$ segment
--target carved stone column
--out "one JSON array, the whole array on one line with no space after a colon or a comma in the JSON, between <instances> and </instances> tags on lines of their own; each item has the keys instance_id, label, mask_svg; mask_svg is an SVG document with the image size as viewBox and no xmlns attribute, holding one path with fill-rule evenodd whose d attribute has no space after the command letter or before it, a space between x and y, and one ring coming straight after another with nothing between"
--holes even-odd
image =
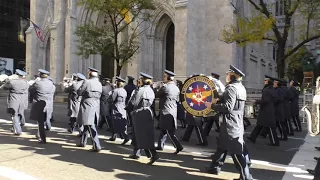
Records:
<instances>
[{"instance_id":1,"label":"carved stone column","mask_svg":"<svg viewBox=\"0 0 320 180\"><path fill-rule=\"evenodd\" d=\"M78 56L76 55L77 47L76 43L75 43L77 38L74 34L77 24L76 15L76 11L77 5L75 0L68 0L66 16L65 23L65 55L64 60L65 58L64 64L65 62L64 76L71 77L69 76L73 73L81 72L80 71L78 64L80 64L80 62Z\"/></svg>"},{"instance_id":2,"label":"carved stone column","mask_svg":"<svg viewBox=\"0 0 320 180\"><path fill-rule=\"evenodd\" d=\"M55 1L54 8L54 21L50 28L51 32L51 37L54 39L51 41L50 48L50 75L55 81L56 82L60 82L62 79L64 75L65 67L65 61L64 63L65 57L65 18L64 18L66 14L66 0L62 0L58 1Z\"/></svg>"}]
</instances>

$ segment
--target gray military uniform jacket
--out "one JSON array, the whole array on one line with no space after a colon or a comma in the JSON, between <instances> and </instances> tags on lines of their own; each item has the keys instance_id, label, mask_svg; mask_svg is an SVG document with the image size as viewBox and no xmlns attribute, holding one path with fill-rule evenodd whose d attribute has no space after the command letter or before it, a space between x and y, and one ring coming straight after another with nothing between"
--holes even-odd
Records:
<instances>
[{"instance_id":1,"label":"gray military uniform jacket","mask_svg":"<svg viewBox=\"0 0 320 180\"><path fill-rule=\"evenodd\" d=\"M100 115L100 99L102 91L102 86L97 77L92 77L92 78L85 80L80 88L77 92L79 96L82 96L79 113L78 116L78 122L80 122L82 126L83 125L93 125L98 122Z\"/></svg>"},{"instance_id":2,"label":"gray military uniform jacket","mask_svg":"<svg viewBox=\"0 0 320 180\"><path fill-rule=\"evenodd\" d=\"M30 119L35 120L44 120L44 116L49 112L50 114L50 107L53 96L55 90L55 86L53 84L50 80L46 78L42 78L41 80L35 82L29 89L29 90L31 101L34 101L31 111Z\"/></svg>"},{"instance_id":3,"label":"gray military uniform jacket","mask_svg":"<svg viewBox=\"0 0 320 180\"><path fill-rule=\"evenodd\" d=\"M179 102L179 97L180 91L173 81L171 81L167 83L162 87L160 89L157 93L158 98L159 96L160 119L159 123L160 129L165 130L172 130L177 128L177 102Z\"/></svg>"},{"instance_id":4,"label":"gray military uniform jacket","mask_svg":"<svg viewBox=\"0 0 320 180\"><path fill-rule=\"evenodd\" d=\"M153 89L148 85L143 85L145 86L141 87L137 90L135 90L133 96L129 99L130 103L132 103L133 107L133 121L132 119L133 124L134 134L136 138L137 146L140 149L153 149L154 147L154 128L153 113L151 109L151 105L153 104L155 97L155 95Z\"/></svg>"},{"instance_id":5,"label":"gray military uniform jacket","mask_svg":"<svg viewBox=\"0 0 320 180\"><path fill-rule=\"evenodd\" d=\"M123 88L115 88L112 94L112 98L114 107L112 111L113 111L113 115L115 115L117 116L121 114L121 117L125 119L127 119L127 113L125 109L126 107L125 100L126 102L127 93L125 89Z\"/></svg>"},{"instance_id":6,"label":"gray military uniform jacket","mask_svg":"<svg viewBox=\"0 0 320 180\"><path fill-rule=\"evenodd\" d=\"M11 80L5 85L5 89L7 89L9 90L9 94L7 99L8 107L8 113L12 114L13 115L23 114L28 105L28 90L29 86L28 82L24 79L19 79L15 80Z\"/></svg>"},{"instance_id":7,"label":"gray military uniform jacket","mask_svg":"<svg viewBox=\"0 0 320 180\"><path fill-rule=\"evenodd\" d=\"M213 104L212 107L213 110L220 112L223 117L223 119L221 123L219 136L218 141L218 145L221 149L229 151L230 154L242 154L244 141L243 138L244 132L243 121L243 117L244 109L246 98L246 90L240 81L235 81L230 83L226 86L225 91L222 96L223 96L221 102L218 104Z\"/></svg>"},{"instance_id":8,"label":"gray military uniform jacket","mask_svg":"<svg viewBox=\"0 0 320 180\"><path fill-rule=\"evenodd\" d=\"M64 91L67 93L69 93L68 98L68 116L71 117L77 118L78 116L80 105L81 100L81 96L78 95L77 92L83 83L83 80L79 81L74 81L71 86L67 87Z\"/></svg>"},{"instance_id":9,"label":"gray military uniform jacket","mask_svg":"<svg viewBox=\"0 0 320 180\"><path fill-rule=\"evenodd\" d=\"M113 88L112 88L111 84L107 84L107 85L102 87L102 92L100 100L100 115L103 116L109 116L111 111L111 97Z\"/></svg>"}]
</instances>

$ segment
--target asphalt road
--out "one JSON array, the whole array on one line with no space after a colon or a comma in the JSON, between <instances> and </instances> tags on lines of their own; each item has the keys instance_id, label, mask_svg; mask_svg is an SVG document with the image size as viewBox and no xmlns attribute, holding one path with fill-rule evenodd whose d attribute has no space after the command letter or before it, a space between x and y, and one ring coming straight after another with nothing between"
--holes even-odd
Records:
<instances>
[{"instance_id":1,"label":"asphalt road","mask_svg":"<svg viewBox=\"0 0 320 180\"><path fill-rule=\"evenodd\" d=\"M189 143L182 142L184 150L181 154L173 155L174 149L168 139L164 152L160 152L161 159L152 166L146 165L149 160L145 157L140 158L140 160L131 160L128 157L132 150L130 145L120 145L123 140L120 139L115 142L108 142L107 140L111 134L104 129L99 131L101 143L103 150L99 153L92 153L87 150L91 148L90 141L86 148L80 148L74 145L80 141L76 134L71 134L66 131L68 121L66 104L56 103L54 109L54 116L53 129L47 133L48 144L38 144L34 136L36 132L36 122L27 119L27 125L23 128L24 134L19 137L13 135L10 131L11 124L9 115L6 112L6 102L4 98L0 98L0 179L32 179L55 180L59 179L63 180L82 179L108 180L117 179L135 180L146 179L158 180L185 179L195 180L208 179L228 179L239 178L238 173L233 165L232 160L228 158L219 176L214 175L203 172L204 167L210 163L209 155L215 151L217 134L213 129L208 138L209 143L208 147L197 146L198 141L194 131ZM300 157L297 152L301 152L300 146L305 144L306 130L306 125L304 124L304 132L297 133L286 142L281 141L280 147L274 147L268 146L269 140L262 138L257 139L257 144L247 143L250 156L253 162L253 166L250 170L255 179L268 180L279 180L285 177L292 177L288 179L308 179L313 178L304 171L308 167L302 160L300 164L291 164ZM183 135L184 129L179 128L176 133L179 138ZM313 167L312 161L313 155L305 156L301 159L308 159ZM251 132L254 126L255 120L251 120L253 125L246 130L246 132ZM26 117L29 117L29 110L26 110ZM293 175L298 173L299 177Z\"/></svg>"}]
</instances>

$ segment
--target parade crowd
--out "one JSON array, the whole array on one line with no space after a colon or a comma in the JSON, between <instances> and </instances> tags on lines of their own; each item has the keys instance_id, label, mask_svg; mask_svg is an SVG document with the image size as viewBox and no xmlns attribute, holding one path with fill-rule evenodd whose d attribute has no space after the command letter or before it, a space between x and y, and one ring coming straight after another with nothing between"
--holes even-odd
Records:
<instances>
[{"instance_id":1,"label":"parade crowd","mask_svg":"<svg viewBox=\"0 0 320 180\"><path fill-rule=\"evenodd\" d=\"M123 139L123 145L131 140L132 154L128 157L139 160L142 150L151 161L147 164L151 165L160 158L157 151L163 151L167 136L176 149L175 154L181 152L183 148L179 141L189 141L194 128L198 138L200 146L208 146L207 137L215 122L218 134L217 141L217 151L211 156L212 162L205 169L208 173L219 174L224 163L226 156L230 154L240 175L239 179L246 180L253 179L249 169L251 165L249 154L244 141L244 128L251 123L244 116L245 103L247 99L246 88L241 84L245 74L231 64L226 74L226 86L222 85L218 74L213 73L208 77L219 87L212 102L205 102L206 106L216 112L214 116L196 117L185 111L182 105L183 97L181 90L183 83L179 81L174 82L175 73L165 70L162 82L157 84L152 82L153 77L141 72L135 86L133 77L128 76L128 83L125 85L125 79L117 77L114 85L109 78L99 78L99 70L92 68L88 68L88 77L80 73L73 74L72 79L64 83L64 91L69 94L68 99L69 132L79 131L79 140L78 147L86 147L89 135L92 141L92 151L97 152L101 150L97 128L102 129L105 124L111 133L110 141L115 141L118 137ZM288 140L288 136L294 136L294 130L301 132L301 123L299 119L299 108L298 104L299 94L297 82L291 81L287 87L288 82L266 76L261 99L255 102L260 107L256 126L248 138L251 142L255 143L258 136L269 137L271 146L280 146L279 140ZM17 69L16 74L20 78L6 81L5 88L9 90L8 103L8 112L11 116L13 121L12 132L17 135L21 135L22 131L21 127L25 124L24 110L32 103L30 119L38 121L38 132L36 136L40 143L46 143L46 130L51 130L54 94L56 89L48 71L39 68L39 76L31 83L25 80L26 73ZM183 137L177 139L175 132L178 127L177 120L180 120L181 127L186 129ZM160 130L157 146L155 146L155 128ZM155 110L155 98L159 98L159 114ZM277 128L280 133L280 139L277 134ZM292 121L295 127L293 130Z\"/></svg>"}]
</instances>

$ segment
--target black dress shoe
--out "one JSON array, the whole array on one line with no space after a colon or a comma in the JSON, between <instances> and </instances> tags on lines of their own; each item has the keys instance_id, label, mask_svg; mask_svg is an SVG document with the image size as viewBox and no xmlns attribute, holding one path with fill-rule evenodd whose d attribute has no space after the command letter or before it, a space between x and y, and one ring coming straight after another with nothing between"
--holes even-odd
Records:
<instances>
[{"instance_id":1,"label":"black dress shoe","mask_svg":"<svg viewBox=\"0 0 320 180\"><path fill-rule=\"evenodd\" d=\"M25 124L21 123L20 125L21 127L25 126Z\"/></svg>"},{"instance_id":2,"label":"black dress shoe","mask_svg":"<svg viewBox=\"0 0 320 180\"><path fill-rule=\"evenodd\" d=\"M158 154L157 156L151 158L149 163L146 164L151 165L159 159L159 158Z\"/></svg>"},{"instance_id":3,"label":"black dress shoe","mask_svg":"<svg viewBox=\"0 0 320 180\"><path fill-rule=\"evenodd\" d=\"M141 157L133 154L129 156L129 158L134 159L139 159Z\"/></svg>"},{"instance_id":4,"label":"black dress shoe","mask_svg":"<svg viewBox=\"0 0 320 180\"><path fill-rule=\"evenodd\" d=\"M254 140L250 137L245 137L254 144L256 143L255 140Z\"/></svg>"},{"instance_id":5,"label":"black dress shoe","mask_svg":"<svg viewBox=\"0 0 320 180\"><path fill-rule=\"evenodd\" d=\"M130 139L125 139L121 144L121 145L125 145L129 140Z\"/></svg>"},{"instance_id":6,"label":"black dress shoe","mask_svg":"<svg viewBox=\"0 0 320 180\"><path fill-rule=\"evenodd\" d=\"M313 158L317 161L320 161L320 157L315 157Z\"/></svg>"},{"instance_id":7,"label":"black dress shoe","mask_svg":"<svg viewBox=\"0 0 320 180\"><path fill-rule=\"evenodd\" d=\"M156 150L161 151L163 151L163 148L159 147L156 147Z\"/></svg>"},{"instance_id":8,"label":"black dress shoe","mask_svg":"<svg viewBox=\"0 0 320 180\"><path fill-rule=\"evenodd\" d=\"M46 141L42 141L40 138L38 141L38 143L42 144L46 144Z\"/></svg>"},{"instance_id":9,"label":"black dress shoe","mask_svg":"<svg viewBox=\"0 0 320 180\"><path fill-rule=\"evenodd\" d=\"M183 150L183 148L179 149L175 149L177 150L173 153L176 154L176 155Z\"/></svg>"},{"instance_id":10,"label":"black dress shoe","mask_svg":"<svg viewBox=\"0 0 320 180\"><path fill-rule=\"evenodd\" d=\"M100 152L101 149L91 149L88 151L93 152Z\"/></svg>"},{"instance_id":11,"label":"black dress shoe","mask_svg":"<svg viewBox=\"0 0 320 180\"><path fill-rule=\"evenodd\" d=\"M211 166L207 166L206 168L205 166L205 172L212 174L219 175L219 174L221 170L220 168L216 168Z\"/></svg>"},{"instance_id":12,"label":"black dress shoe","mask_svg":"<svg viewBox=\"0 0 320 180\"><path fill-rule=\"evenodd\" d=\"M107 140L109 141L115 141L117 139L113 137L112 137Z\"/></svg>"},{"instance_id":13,"label":"black dress shoe","mask_svg":"<svg viewBox=\"0 0 320 180\"><path fill-rule=\"evenodd\" d=\"M312 175L315 175L315 170L307 169L308 173Z\"/></svg>"},{"instance_id":14,"label":"black dress shoe","mask_svg":"<svg viewBox=\"0 0 320 180\"><path fill-rule=\"evenodd\" d=\"M82 144L78 144L75 146L80 147L86 147Z\"/></svg>"},{"instance_id":15,"label":"black dress shoe","mask_svg":"<svg viewBox=\"0 0 320 180\"><path fill-rule=\"evenodd\" d=\"M316 150L320 151L320 147L315 147Z\"/></svg>"}]
</instances>

